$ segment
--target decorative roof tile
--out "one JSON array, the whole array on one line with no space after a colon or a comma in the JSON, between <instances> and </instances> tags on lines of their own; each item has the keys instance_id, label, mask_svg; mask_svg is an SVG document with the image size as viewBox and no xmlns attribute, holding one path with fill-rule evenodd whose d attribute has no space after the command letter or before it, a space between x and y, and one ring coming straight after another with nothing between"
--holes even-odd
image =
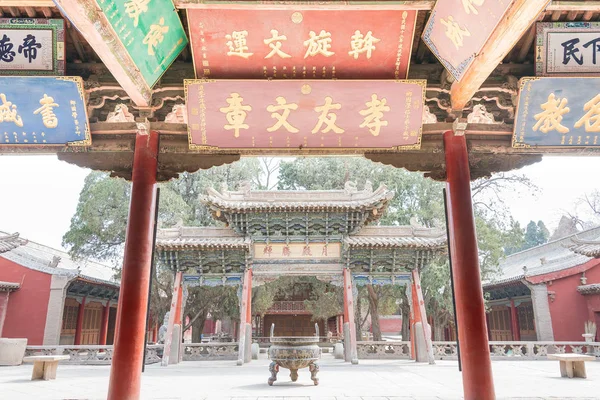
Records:
<instances>
[{"instance_id":1,"label":"decorative roof tile","mask_svg":"<svg viewBox=\"0 0 600 400\"><path fill-rule=\"evenodd\" d=\"M340 210L356 210L378 208L385 208L394 195L393 191L388 190L386 186L382 184L375 192L367 185L367 189L360 191L356 190L355 185L350 184L343 190L315 191L252 191L247 188L239 191L230 191L224 190L220 193L212 188L208 188L208 195L200 197L202 201L213 209L234 212L269 211L281 211Z\"/></svg>"},{"instance_id":2,"label":"decorative roof tile","mask_svg":"<svg viewBox=\"0 0 600 400\"><path fill-rule=\"evenodd\" d=\"M18 283L2 281L0 281L0 291L12 291L16 290L20 288L20 284Z\"/></svg>"},{"instance_id":3,"label":"decorative roof tile","mask_svg":"<svg viewBox=\"0 0 600 400\"><path fill-rule=\"evenodd\" d=\"M407 226L387 226L383 227L375 226L364 227L359 234L351 236L345 239L345 243L351 247L381 247L414 248L441 249L446 249L447 239L446 234L444 230Z\"/></svg>"},{"instance_id":4,"label":"decorative roof tile","mask_svg":"<svg viewBox=\"0 0 600 400\"><path fill-rule=\"evenodd\" d=\"M242 248L249 249L250 241L242 237L238 236L231 229L210 227L178 227L180 228L162 229L158 229L157 236L156 247L160 250L204 249L215 248Z\"/></svg>"},{"instance_id":5,"label":"decorative roof tile","mask_svg":"<svg viewBox=\"0 0 600 400\"><path fill-rule=\"evenodd\" d=\"M600 294L600 283L598 284L594 284L584 285L578 286L577 291L583 295L587 295Z\"/></svg>"},{"instance_id":6,"label":"decorative roof tile","mask_svg":"<svg viewBox=\"0 0 600 400\"><path fill-rule=\"evenodd\" d=\"M573 244L569 246L572 252L579 254L589 257L600 258L600 240L586 240L575 237L571 240Z\"/></svg>"},{"instance_id":7,"label":"decorative roof tile","mask_svg":"<svg viewBox=\"0 0 600 400\"><path fill-rule=\"evenodd\" d=\"M575 240L594 241L600 240L600 227L595 227L563 238L510 255L500 261L500 274L493 281L485 282L484 287L495 285L503 281L507 282L528 277L541 275L568 269L585 263L592 259L592 257L575 252L570 248L573 244Z\"/></svg>"},{"instance_id":8,"label":"decorative roof tile","mask_svg":"<svg viewBox=\"0 0 600 400\"><path fill-rule=\"evenodd\" d=\"M23 245L27 244L27 240L22 239L19 237L19 233L15 233L8 235L0 236L0 254L11 250Z\"/></svg>"}]
</instances>

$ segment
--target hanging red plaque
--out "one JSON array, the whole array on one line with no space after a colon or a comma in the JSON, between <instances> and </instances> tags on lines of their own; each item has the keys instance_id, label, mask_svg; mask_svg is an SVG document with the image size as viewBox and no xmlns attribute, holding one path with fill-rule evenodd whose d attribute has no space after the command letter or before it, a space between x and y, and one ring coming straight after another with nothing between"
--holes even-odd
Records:
<instances>
[{"instance_id":1,"label":"hanging red plaque","mask_svg":"<svg viewBox=\"0 0 600 400\"><path fill-rule=\"evenodd\" d=\"M188 20L196 77L202 78L257 79L263 78L312 79L357 79L403 79L407 77L414 32L416 11L392 9L345 9L306 9L295 7L291 9L238 9L232 8L188 9Z\"/></svg>"}]
</instances>

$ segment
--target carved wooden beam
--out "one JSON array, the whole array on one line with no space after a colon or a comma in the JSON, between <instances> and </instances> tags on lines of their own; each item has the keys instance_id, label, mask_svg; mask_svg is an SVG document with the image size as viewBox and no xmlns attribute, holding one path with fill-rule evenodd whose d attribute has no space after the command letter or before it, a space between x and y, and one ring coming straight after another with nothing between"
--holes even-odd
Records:
<instances>
[{"instance_id":1,"label":"carved wooden beam","mask_svg":"<svg viewBox=\"0 0 600 400\"><path fill-rule=\"evenodd\" d=\"M95 0L54 0L63 14L68 18L99 56L107 68L137 106L145 107L151 104L152 91L135 65L122 42L118 39L117 35L105 15L99 8Z\"/></svg>"},{"instance_id":2,"label":"carved wooden beam","mask_svg":"<svg viewBox=\"0 0 600 400\"><path fill-rule=\"evenodd\" d=\"M547 9L550 11L583 11L600 12L600 1L592 0L583 1L571 0L560 0L551 2ZM53 0L1 0L0 6L13 7L55 7ZM193 8L197 8L221 4L225 4L228 2L216 0L173 0L177 9ZM435 0L410 0L405 2L400 6L407 9L428 11L432 9L435 4ZM285 4L279 4L279 6L287 8L295 4L301 4L305 6L307 2L294 1L290 1ZM268 4L258 1L248 1L248 6L255 7ZM340 5L346 5L352 3L349 1L340 1ZM382 4L386 4L386 0L379 2ZM234 7L240 7L239 2ZM228 7L232 7L231 2ZM273 1L274 5L278 2ZM362 7L365 7L363 2Z\"/></svg>"},{"instance_id":3,"label":"carved wooden beam","mask_svg":"<svg viewBox=\"0 0 600 400\"><path fill-rule=\"evenodd\" d=\"M467 69L461 80L453 83L451 90L451 101L453 110L462 110L478 89L512 49L518 41L537 19L539 14L545 10L551 0L514 0L512 4L481 50L472 63Z\"/></svg>"}]
</instances>

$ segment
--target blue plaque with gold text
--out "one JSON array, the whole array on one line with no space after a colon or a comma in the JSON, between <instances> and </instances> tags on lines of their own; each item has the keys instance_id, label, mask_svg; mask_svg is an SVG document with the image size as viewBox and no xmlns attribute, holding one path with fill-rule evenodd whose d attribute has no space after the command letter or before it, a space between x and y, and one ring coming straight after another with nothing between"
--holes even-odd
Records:
<instances>
[{"instance_id":1,"label":"blue plaque with gold text","mask_svg":"<svg viewBox=\"0 0 600 400\"><path fill-rule=\"evenodd\" d=\"M0 147L7 146L15 146L42 147L52 145L87 146L91 145L91 138L84 99L83 82L80 77L0 77Z\"/></svg>"},{"instance_id":2,"label":"blue plaque with gold text","mask_svg":"<svg viewBox=\"0 0 600 400\"><path fill-rule=\"evenodd\" d=\"M590 147L600 146L600 78L582 78L560 77L538 78L525 77L520 80L520 88L519 99L514 126L513 147Z\"/></svg>"}]
</instances>

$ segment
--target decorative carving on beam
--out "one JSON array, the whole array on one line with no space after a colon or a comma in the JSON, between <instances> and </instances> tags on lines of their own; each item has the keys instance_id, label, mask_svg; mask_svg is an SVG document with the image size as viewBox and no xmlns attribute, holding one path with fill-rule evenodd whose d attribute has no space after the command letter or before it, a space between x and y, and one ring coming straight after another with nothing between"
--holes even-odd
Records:
<instances>
[{"instance_id":1,"label":"decorative carving on beam","mask_svg":"<svg viewBox=\"0 0 600 400\"><path fill-rule=\"evenodd\" d=\"M152 91L145 81L140 71L134 64L125 47L117 37L105 14L99 11L98 6L95 1L69 0L54 0L64 14L68 16L72 23L92 47L115 78L135 103L140 106L147 106L151 105Z\"/></svg>"},{"instance_id":2,"label":"decorative carving on beam","mask_svg":"<svg viewBox=\"0 0 600 400\"><path fill-rule=\"evenodd\" d=\"M116 104L114 111L109 113L106 122L135 122L135 116L129 112L128 107L124 104Z\"/></svg>"},{"instance_id":3,"label":"decorative carving on beam","mask_svg":"<svg viewBox=\"0 0 600 400\"><path fill-rule=\"evenodd\" d=\"M473 111L467 115L467 123L474 123L491 124L498 123L494 119L494 117L492 113L487 112L486 108L483 104L478 104L473 107Z\"/></svg>"},{"instance_id":4,"label":"decorative carving on beam","mask_svg":"<svg viewBox=\"0 0 600 400\"><path fill-rule=\"evenodd\" d=\"M496 27L479 53L475 55L474 61L469 66L459 81L452 83L451 94L452 107L455 111L464 109L469 101L481 87L485 81L513 48L523 35L537 19L539 14L548 6L551 0L514 0L500 22Z\"/></svg>"},{"instance_id":5,"label":"decorative carving on beam","mask_svg":"<svg viewBox=\"0 0 600 400\"><path fill-rule=\"evenodd\" d=\"M187 113L185 104L175 104L172 110L165 118L165 123L183 123L187 124Z\"/></svg>"},{"instance_id":6,"label":"decorative carving on beam","mask_svg":"<svg viewBox=\"0 0 600 400\"><path fill-rule=\"evenodd\" d=\"M438 122L436 115L430 112L429 106L425 105L424 107L423 118L423 124L427 124L436 123Z\"/></svg>"}]
</instances>

